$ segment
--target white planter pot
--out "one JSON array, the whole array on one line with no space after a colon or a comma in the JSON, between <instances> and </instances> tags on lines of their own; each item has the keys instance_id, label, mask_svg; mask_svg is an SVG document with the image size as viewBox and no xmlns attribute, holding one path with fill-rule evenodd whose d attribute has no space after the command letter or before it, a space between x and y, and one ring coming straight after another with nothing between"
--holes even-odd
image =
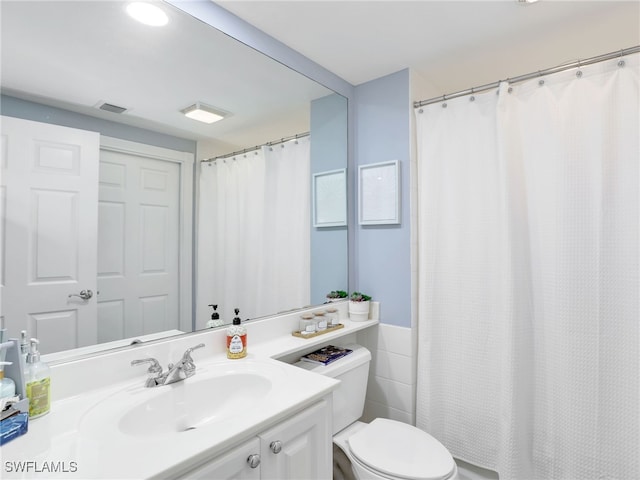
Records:
<instances>
[{"instance_id":1,"label":"white planter pot","mask_svg":"<svg viewBox=\"0 0 640 480\"><path fill-rule=\"evenodd\" d=\"M359 302L349 301L349 316L350 320L355 321L365 321L369 319L370 301L365 301Z\"/></svg>"}]
</instances>

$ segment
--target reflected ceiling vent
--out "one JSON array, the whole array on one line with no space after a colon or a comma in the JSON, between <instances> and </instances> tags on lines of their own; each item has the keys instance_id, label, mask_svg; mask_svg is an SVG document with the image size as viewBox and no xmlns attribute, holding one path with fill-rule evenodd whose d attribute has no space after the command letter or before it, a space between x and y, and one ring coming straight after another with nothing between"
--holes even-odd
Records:
<instances>
[{"instance_id":1,"label":"reflected ceiling vent","mask_svg":"<svg viewBox=\"0 0 640 480\"><path fill-rule=\"evenodd\" d=\"M128 110L127 109L127 108L122 107L108 103L104 103L100 104L98 108L102 110L114 113L121 114Z\"/></svg>"}]
</instances>

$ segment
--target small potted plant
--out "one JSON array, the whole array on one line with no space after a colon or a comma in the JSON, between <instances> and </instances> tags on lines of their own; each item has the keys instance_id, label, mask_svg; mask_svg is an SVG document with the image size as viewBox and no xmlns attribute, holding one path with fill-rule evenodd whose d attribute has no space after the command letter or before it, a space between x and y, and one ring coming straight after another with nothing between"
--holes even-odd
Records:
<instances>
[{"instance_id":1,"label":"small potted plant","mask_svg":"<svg viewBox=\"0 0 640 480\"><path fill-rule=\"evenodd\" d=\"M328 302L334 302L347 299L348 295L346 291L339 290L335 290L328 293L326 296Z\"/></svg>"},{"instance_id":2,"label":"small potted plant","mask_svg":"<svg viewBox=\"0 0 640 480\"><path fill-rule=\"evenodd\" d=\"M353 321L366 321L369 317L369 313L371 296L365 294L360 292L353 292L349 299L349 318Z\"/></svg>"}]
</instances>

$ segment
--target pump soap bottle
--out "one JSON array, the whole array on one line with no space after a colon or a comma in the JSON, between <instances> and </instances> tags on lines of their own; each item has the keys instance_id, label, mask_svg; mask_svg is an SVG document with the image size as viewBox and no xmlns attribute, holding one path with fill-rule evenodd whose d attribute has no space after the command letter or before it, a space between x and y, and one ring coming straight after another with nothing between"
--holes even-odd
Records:
<instances>
[{"instance_id":1,"label":"pump soap bottle","mask_svg":"<svg viewBox=\"0 0 640 480\"><path fill-rule=\"evenodd\" d=\"M221 326L225 325L224 324L224 320L220 319L219 314L216 310L217 309L217 305L211 304L207 305L213 308L213 312L211 316L211 320L208 321L206 325L207 328L213 328Z\"/></svg>"},{"instance_id":2,"label":"pump soap bottle","mask_svg":"<svg viewBox=\"0 0 640 480\"><path fill-rule=\"evenodd\" d=\"M237 359L245 357L247 354L247 339L246 328L241 325L241 319L238 317L239 311L238 307L234 311L236 316L233 320L233 324L227 330L227 339L226 343L227 347L227 357L230 359Z\"/></svg>"},{"instance_id":3,"label":"pump soap bottle","mask_svg":"<svg viewBox=\"0 0 640 480\"><path fill-rule=\"evenodd\" d=\"M39 341L33 337L30 341L30 350L26 357L27 366L25 374L26 394L29 399L29 418L35 418L44 415L50 411L51 394L50 381L50 370L48 365L40 360L40 354L38 350Z\"/></svg>"}]
</instances>

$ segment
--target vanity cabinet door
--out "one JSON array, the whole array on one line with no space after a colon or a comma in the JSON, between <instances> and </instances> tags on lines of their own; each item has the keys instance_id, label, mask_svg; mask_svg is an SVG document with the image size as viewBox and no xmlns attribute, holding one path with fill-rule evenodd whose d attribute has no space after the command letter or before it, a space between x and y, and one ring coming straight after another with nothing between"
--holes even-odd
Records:
<instances>
[{"instance_id":1,"label":"vanity cabinet door","mask_svg":"<svg viewBox=\"0 0 640 480\"><path fill-rule=\"evenodd\" d=\"M214 460L193 470L180 478L182 480L257 480L261 479L260 444L259 438L255 438L242 445L218 457Z\"/></svg>"},{"instance_id":2,"label":"vanity cabinet door","mask_svg":"<svg viewBox=\"0 0 640 480\"><path fill-rule=\"evenodd\" d=\"M324 400L317 404L281 423L260 435L261 445L262 472L261 476L262 480L314 480L331 479L332 473L331 403Z\"/></svg>"}]
</instances>

